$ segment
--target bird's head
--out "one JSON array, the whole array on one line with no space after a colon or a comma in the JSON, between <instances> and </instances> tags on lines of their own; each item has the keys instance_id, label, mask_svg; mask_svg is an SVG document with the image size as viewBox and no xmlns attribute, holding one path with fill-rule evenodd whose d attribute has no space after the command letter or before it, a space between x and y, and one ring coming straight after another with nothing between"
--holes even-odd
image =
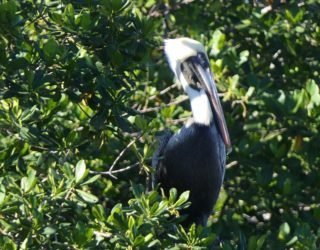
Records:
<instances>
[{"instance_id":1,"label":"bird's head","mask_svg":"<svg viewBox=\"0 0 320 250\"><path fill-rule=\"evenodd\" d=\"M223 112L218 95L217 90L210 67L209 60L203 45L199 42L189 38L179 38L175 39L169 39L165 40L164 50L169 63L170 67L179 81L185 91L189 96L191 98L199 93L199 95L204 92L210 102L211 109L219 130L228 152L231 152L231 143Z\"/></svg>"}]
</instances>

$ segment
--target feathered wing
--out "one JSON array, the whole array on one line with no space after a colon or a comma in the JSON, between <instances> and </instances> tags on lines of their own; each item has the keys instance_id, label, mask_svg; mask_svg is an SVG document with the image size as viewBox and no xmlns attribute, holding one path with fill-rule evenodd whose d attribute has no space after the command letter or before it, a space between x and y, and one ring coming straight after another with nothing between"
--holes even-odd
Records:
<instances>
[{"instance_id":1,"label":"feathered wing","mask_svg":"<svg viewBox=\"0 0 320 250\"><path fill-rule=\"evenodd\" d=\"M154 180L157 185L158 182L168 196L170 188L175 187L179 194L189 189L190 193L189 200L191 204L188 208L181 211L181 215L187 215L187 219L182 224L187 227L193 223L200 224L204 226L206 225L208 217L212 212L213 207L217 199L222 184L224 172L224 164L225 160L221 159L225 157L225 147L222 139L215 125L207 126L192 123L186 125L177 133L171 136L164 136L161 141L161 144L154 159L156 167L155 176Z\"/></svg>"},{"instance_id":2,"label":"feathered wing","mask_svg":"<svg viewBox=\"0 0 320 250\"><path fill-rule=\"evenodd\" d=\"M152 167L154 171L153 172L151 182L149 185L150 188L154 189L156 185L158 182L157 177L159 169L161 169L161 167L163 163L163 157L166 146L173 134L171 131L167 130L166 130L162 136L158 139L159 143L158 147L154 153L152 159Z\"/></svg>"}]
</instances>

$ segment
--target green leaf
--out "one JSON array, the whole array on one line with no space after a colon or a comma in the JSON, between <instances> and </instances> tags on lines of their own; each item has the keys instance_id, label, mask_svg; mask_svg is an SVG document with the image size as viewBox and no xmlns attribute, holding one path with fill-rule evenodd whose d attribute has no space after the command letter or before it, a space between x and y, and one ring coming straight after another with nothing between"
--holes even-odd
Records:
<instances>
[{"instance_id":1,"label":"green leaf","mask_svg":"<svg viewBox=\"0 0 320 250\"><path fill-rule=\"evenodd\" d=\"M184 192L180 195L178 200L176 201L174 205L177 207L181 206L183 204L188 201L189 196L190 192L191 191L186 191Z\"/></svg>"},{"instance_id":2,"label":"green leaf","mask_svg":"<svg viewBox=\"0 0 320 250\"><path fill-rule=\"evenodd\" d=\"M81 14L80 21L80 26L84 29L88 29L90 27L91 23L91 21L90 14L86 12L85 12Z\"/></svg>"},{"instance_id":3,"label":"green leaf","mask_svg":"<svg viewBox=\"0 0 320 250\"><path fill-rule=\"evenodd\" d=\"M216 30L213 34L212 38L211 42L212 40L211 50L210 54L214 55L215 56L219 54L222 49L225 45L226 38L225 34L223 34L220 30Z\"/></svg>"},{"instance_id":4,"label":"green leaf","mask_svg":"<svg viewBox=\"0 0 320 250\"><path fill-rule=\"evenodd\" d=\"M92 213L96 219L100 221L104 221L105 219L105 213L104 209L101 204L99 204L95 205L92 209Z\"/></svg>"},{"instance_id":5,"label":"green leaf","mask_svg":"<svg viewBox=\"0 0 320 250\"><path fill-rule=\"evenodd\" d=\"M269 234L266 234L260 237L259 238L257 241L257 243L256 250L258 250L262 249L263 246L266 239L268 235Z\"/></svg>"},{"instance_id":6,"label":"green leaf","mask_svg":"<svg viewBox=\"0 0 320 250\"><path fill-rule=\"evenodd\" d=\"M296 47L295 49L295 44L291 42L288 38L286 41L288 51L294 56L296 57L297 56Z\"/></svg>"},{"instance_id":7,"label":"green leaf","mask_svg":"<svg viewBox=\"0 0 320 250\"><path fill-rule=\"evenodd\" d=\"M86 225L82 222L80 221L75 225L77 226L73 229L72 234L74 241L79 245L83 245L91 241L91 239L94 233L93 229L88 227L88 225Z\"/></svg>"},{"instance_id":8,"label":"green leaf","mask_svg":"<svg viewBox=\"0 0 320 250\"><path fill-rule=\"evenodd\" d=\"M1 192L0 193L0 206L4 201L6 196L5 193Z\"/></svg>"},{"instance_id":9,"label":"green leaf","mask_svg":"<svg viewBox=\"0 0 320 250\"><path fill-rule=\"evenodd\" d=\"M241 52L240 55L240 59L239 63L240 65L244 63L248 60L249 55L249 51L247 50L245 50Z\"/></svg>"},{"instance_id":10,"label":"green leaf","mask_svg":"<svg viewBox=\"0 0 320 250\"><path fill-rule=\"evenodd\" d=\"M139 236L135 238L133 246L134 245L135 247L142 246L144 244L145 240L145 238L141 235L139 235Z\"/></svg>"},{"instance_id":11,"label":"green leaf","mask_svg":"<svg viewBox=\"0 0 320 250\"><path fill-rule=\"evenodd\" d=\"M308 93L312 96L319 93L319 87L313 79L309 80L308 80L306 84L306 89Z\"/></svg>"},{"instance_id":12,"label":"green leaf","mask_svg":"<svg viewBox=\"0 0 320 250\"><path fill-rule=\"evenodd\" d=\"M28 192L36 185L37 180L36 175L36 171L32 169L30 169L28 173L28 176L21 179L21 183L20 185L22 190L27 193Z\"/></svg>"},{"instance_id":13,"label":"green leaf","mask_svg":"<svg viewBox=\"0 0 320 250\"><path fill-rule=\"evenodd\" d=\"M283 185L283 192L285 195L289 195L291 193L292 187L291 179L290 178L286 178Z\"/></svg>"},{"instance_id":14,"label":"green leaf","mask_svg":"<svg viewBox=\"0 0 320 250\"><path fill-rule=\"evenodd\" d=\"M295 237L291 237L293 238L289 240L286 244L286 246L290 246L294 244L298 241L298 237L297 236L293 236Z\"/></svg>"},{"instance_id":15,"label":"green leaf","mask_svg":"<svg viewBox=\"0 0 320 250\"><path fill-rule=\"evenodd\" d=\"M63 15L64 16L64 20L66 24L71 25L74 23L75 16L75 12L74 8L72 4L69 4L65 7Z\"/></svg>"},{"instance_id":16,"label":"green leaf","mask_svg":"<svg viewBox=\"0 0 320 250\"><path fill-rule=\"evenodd\" d=\"M164 201L162 201L158 204L157 208L156 205L157 205L156 203L154 204L156 208L155 211L154 212L154 216L158 216L166 211L168 209L167 205L168 207L168 202Z\"/></svg>"},{"instance_id":17,"label":"green leaf","mask_svg":"<svg viewBox=\"0 0 320 250\"><path fill-rule=\"evenodd\" d=\"M81 186L87 185L95 182L102 176L100 175L96 175L90 178L86 181L82 183L81 182Z\"/></svg>"},{"instance_id":18,"label":"green leaf","mask_svg":"<svg viewBox=\"0 0 320 250\"><path fill-rule=\"evenodd\" d=\"M148 246L146 247L151 248L156 246L160 246L161 244L161 242L157 239L156 239L152 241L148 244Z\"/></svg>"},{"instance_id":19,"label":"green leaf","mask_svg":"<svg viewBox=\"0 0 320 250\"><path fill-rule=\"evenodd\" d=\"M304 107L304 105L306 97L306 92L303 88L301 91L296 90L294 93L294 99L296 100L296 104L292 111L294 113L296 113L299 109Z\"/></svg>"},{"instance_id":20,"label":"green leaf","mask_svg":"<svg viewBox=\"0 0 320 250\"><path fill-rule=\"evenodd\" d=\"M51 235L56 233L56 229L52 227L51 227L47 226L49 227L45 227L43 233L43 234L47 235Z\"/></svg>"},{"instance_id":21,"label":"green leaf","mask_svg":"<svg viewBox=\"0 0 320 250\"><path fill-rule=\"evenodd\" d=\"M154 234L151 233L147 234L144 238L144 242L149 242L153 237L153 235Z\"/></svg>"},{"instance_id":22,"label":"green leaf","mask_svg":"<svg viewBox=\"0 0 320 250\"><path fill-rule=\"evenodd\" d=\"M53 58L56 54L58 51L59 46L58 45L56 41L52 39L50 39L43 45L43 49L45 54L48 58Z\"/></svg>"},{"instance_id":23,"label":"green leaf","mask_svg":"<svg viewBox=\"0 0 320 250\"><path fill-rule=\"evenodd\" d=\"M295 23L295 22L294 18L289 10L285 10L285 12L286 16L290 23Z\"/></svg>"},{"instance_id":24,"label":"green leaf","mask_svg":"<svg viewBox=\"0 0 320 250\"><path fill-rule=\"evenodd\" d=\"M317 106L319 106L320 104L320 94L319 87L313 79L312 80L308 80L306 85L306 89L307 91L311 97L311 104L310 108L313 108L313 104Z\"/></svg>"},{"instance_id":25,"label":"green leaf","mask_svg":"<svg viewBox=\"0 0 320 250\"><path fill-rule=\"evenodd\" d=\"M140 198L143 194L144 190L142 186L140 185L133 184L132 186L132 190L135 197L136 198Z\"/></svg>"},{"instance_id":26,"label":"green leaf","mask_svg":"<svg viewBox=\"0 0 320 250\"><path fill-rule=\"evenodd\" d=\"M284 240L290 233L290 227L288 223L286 222L282 224L281 225L279 229L278 237L280 240Z\"/></svg>"},{"instance_id":27,"label":"green leaf","mask_svg":"<svg viewBox=\"0 0 320 250\"><path fill-rule=\"evenodd\" d=\"M176 188L171 188L169 192L169 202L171 203L175 201L177 196L177 192Z\"/></svg>"},{"instance_id":28,"label":"green leaf","mask_svg":"<svg viewBox=\"0 0 320 250\"><path fill-rule=\"evenodd\" d=\"M135 124L139 129L143 130L147 129L148 125L147 121L141 116L136 116L135 119Z\"/></svg>"},{"instance_id":29,"label":"green leaf","mask_svg":"<svg viewBox=\"0 0 320 250\"><path fill-rule=\"evenodd\" d=\"M2 247L3 250L16 250L18 249L16 244L11 239L7 238L5 241L4 245Z\"/></svg>"},{"instance_id":30,"label":"green leaf","mask_svg":"<svg viewBox=\"0 0 320 250\"><path fill-rule=\"evenodd\" d=\"M133 217L131 216L129 216L128 223L128 228L132 231L133 228L135 224L135 221Z\"/></svg>"},{"instance_id":31,"label":"green leaf","mask_svg":"<svg viewBox=\"0 0 320 250\"><path fill-rule=\"evenodd\" d=\"M81 181L87 176L88 172L87 170L86 172L86 165L84 161L85 160L80 160L77 164L75 170L75 175L76 183L79 183Z\"/></svg>"},{"instance_id":32,"label":"green leaf","mask_svg":"<svg viewBox=\"0 0 320 250\"><path fill-rule=\"evenodd\" d=\"M89 203L94 203L98 202L99 198L94 195L81 190L79 190L77 189L76 191L79 196L85 201Z\"/></svg>"},{"instance_id":33,"label":"green leaf","mask_svg":"<svg viewBox=\"0 0 320 250\"><path fill-rule=\"evenodd\" d=\"M21 119L23 121L27 121L32 117L34 113L38 110L36 105L33 106L29 109L27 109L22 112Z\"/></svg>"},{"instance_id":34,"label":"green leaf","mask_svg":"<svg viewBox=\"0 0 320 250\"><path fill-rule=\"evenodd\" d=\"M250 236L249 240L248 241L248 250L256 250L257 248L257 237L255 236Z\"/></svg>"}]
</instances>

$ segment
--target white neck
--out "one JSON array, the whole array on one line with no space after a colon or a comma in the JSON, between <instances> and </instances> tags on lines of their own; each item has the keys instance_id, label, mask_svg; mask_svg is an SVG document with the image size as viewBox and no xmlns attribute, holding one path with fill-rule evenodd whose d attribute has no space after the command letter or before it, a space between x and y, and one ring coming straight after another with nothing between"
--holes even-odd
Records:
<instances>
[{"instance_id":1,"label":"white neck","mask_svg":"<svg viewBox=\"0 0 320 250\"><path fill-rule=\"evenodd\" d=\"M210 104L210 102L204 90L202 90L198 91L188 87L187 92L188 94L190 99L194 122L204 125L209 125L211 122L213 118L212 110Z\"/></svg>"}]
</instances>

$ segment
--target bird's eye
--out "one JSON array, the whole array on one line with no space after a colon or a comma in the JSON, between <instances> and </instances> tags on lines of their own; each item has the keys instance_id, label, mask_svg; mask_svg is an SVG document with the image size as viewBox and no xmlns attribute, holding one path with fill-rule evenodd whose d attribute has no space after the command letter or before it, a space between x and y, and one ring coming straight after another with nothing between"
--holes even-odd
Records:
<instances>
[{"instance_id":1,"label":"bird's eye","mask_svg":"<svg viewBox=\"0 0 320 250\"><path fill-rule=\"evenodd\" d=\"M209 68L209 63L205 54L201 52L197 54L197 57L201 66L205 69Z\"/></svg>"},{"instance_id":2,"label":"bird's eye","mask_svg":"<svg viewBox=\"0 0 320 250\"><path fill-rule=\"evenodd\" d=\"M199 78L197 74L196 66L194 65L199 64L199 60L197 56L193 56L182 62L180 67L182 72L184 76L186 81L188 82L190 87L194 89L199 91L201 88L201 86Z\"/></svg>"}]
</instances>

